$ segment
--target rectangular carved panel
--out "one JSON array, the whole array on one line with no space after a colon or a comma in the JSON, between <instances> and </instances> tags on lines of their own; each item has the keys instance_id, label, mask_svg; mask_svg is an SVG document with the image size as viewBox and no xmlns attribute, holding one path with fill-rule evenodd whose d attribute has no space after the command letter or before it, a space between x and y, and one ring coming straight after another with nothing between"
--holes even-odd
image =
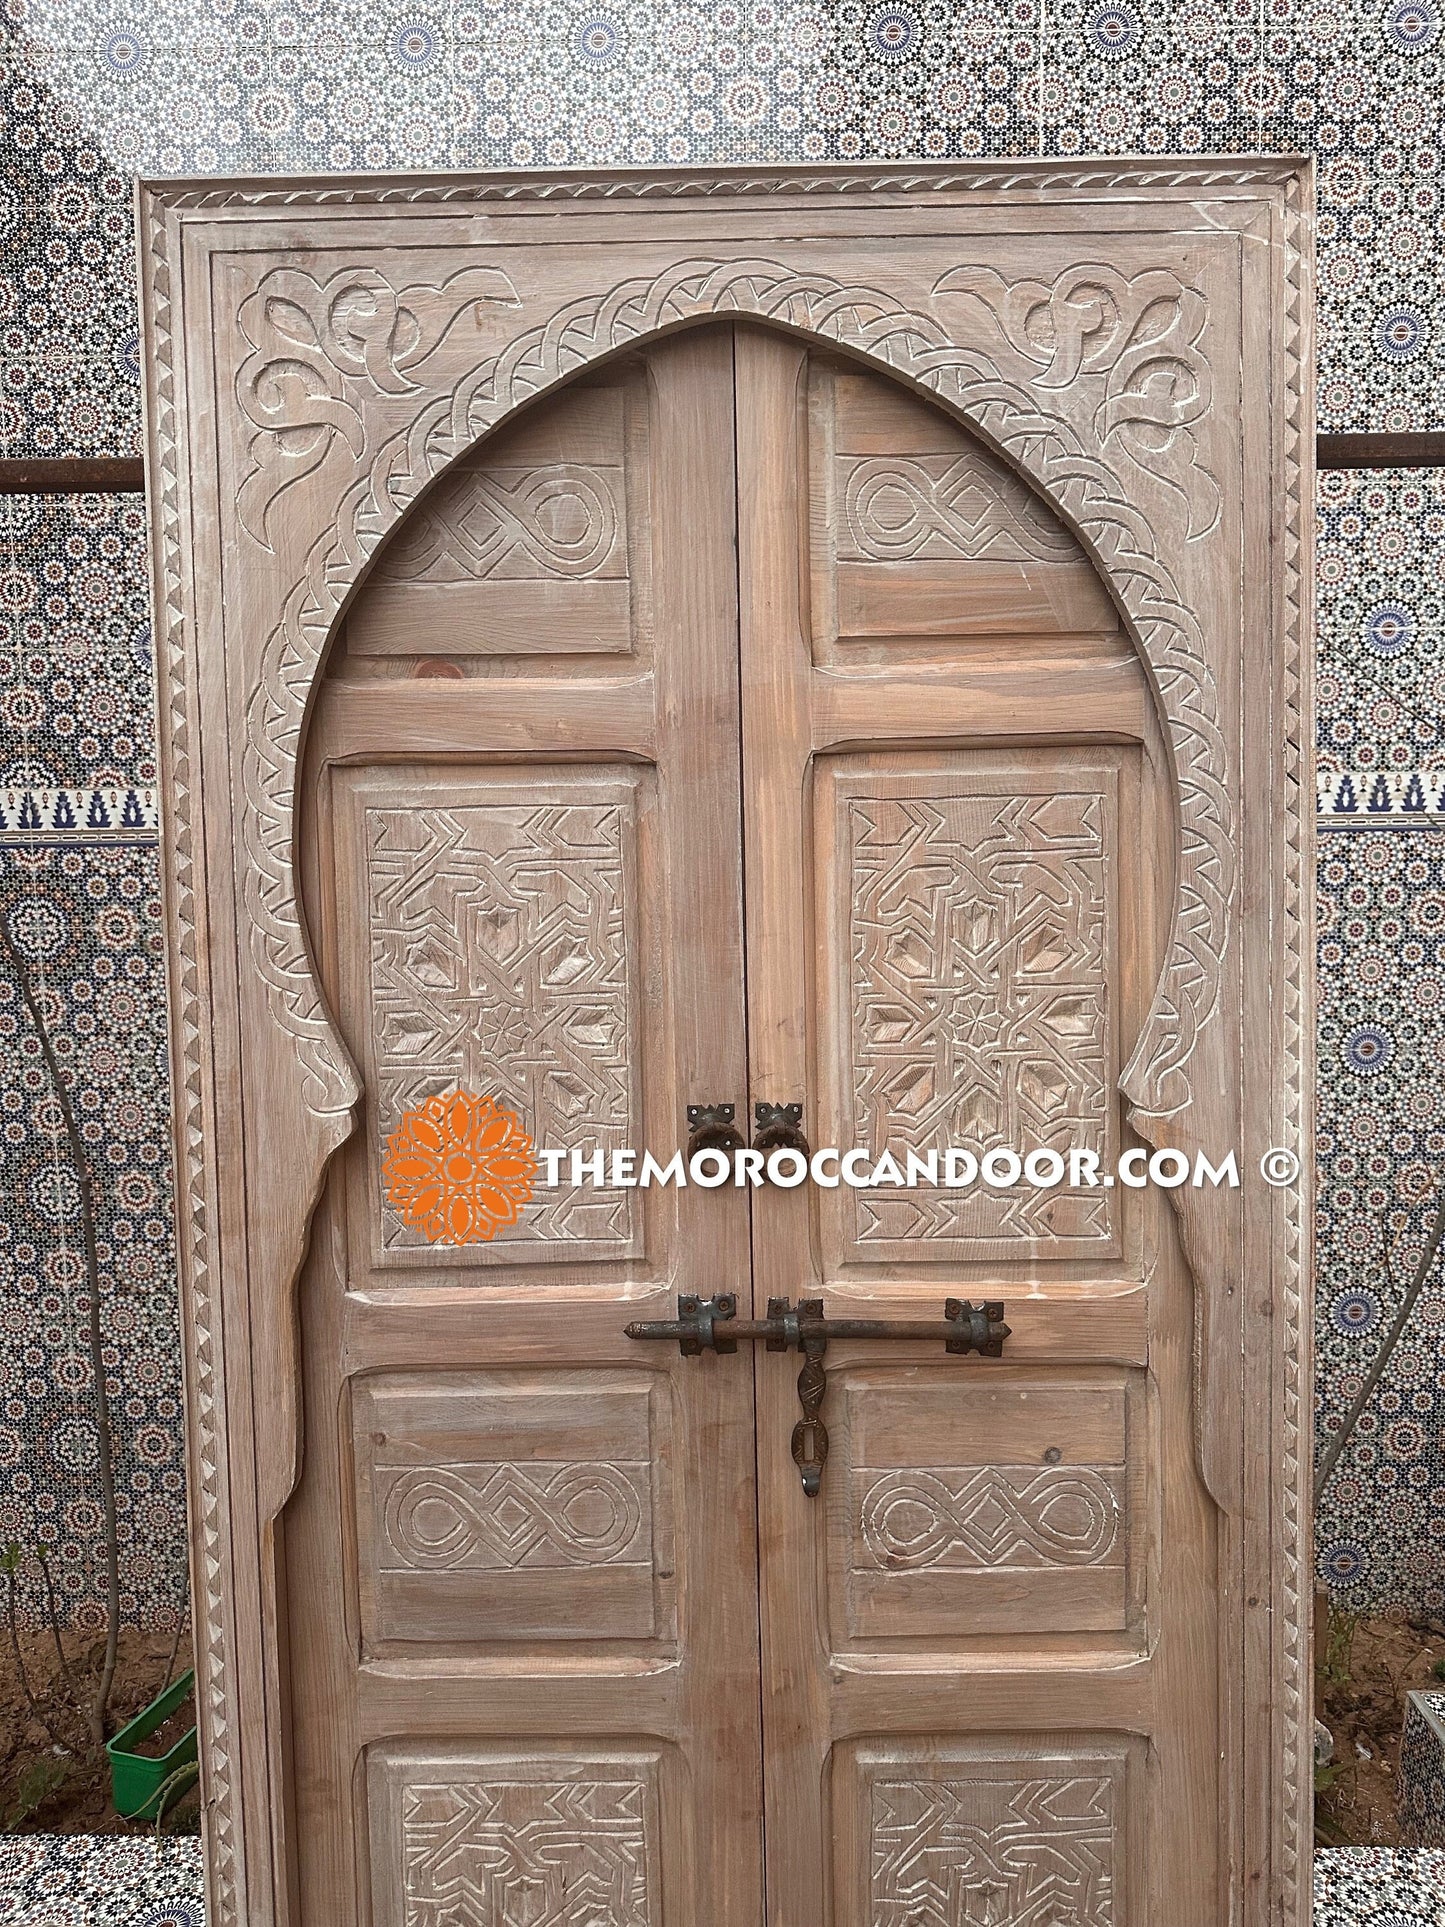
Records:
<instances>
[{"instance_id":1,"label":"rectangular carved panel","mask_svg":"<svg viewBox=\"0 0 1445 1927\"><path fill-rule=\"evenodd\" d=\"M823 1023L838 1142L892 1154L906 1174L906 1156L964 1146L981 1159L989 1149L1093 1151L1107 1171L1117 1152L1117 782L1109 762L1022 752L1013 762L962 753L931 758L841 759L819 779L820 879L824 937L831 950ZM1116 1189L993 1189L978 1180L966 1189L921 1187L834 1191L831 1203L847 1258L947 1260L1011 1255L1109 1256L1118 1250Z\"/></svg>"},{"instance_id":2,"label":"rectangular carved panel","mask_svg":"<svg viewBox=\"0 0 1445 1927\"><path fill-rule=\"evenodd\" d=\"M376 1927L663 1927L659 1801L662 1760L656 1752L529 1748L428 1752L412 1748L375 1750L368 1758Z\"/></svg>"},{"instance_id":3,"label":"rectangular carved panel","mask_svg":"<svg viewBox=\"0 0 1445 1927\"><path fill-rule=\"evenodd\" d=\"M564 1640L651 1639L671 1632L673 1589L670 1500L665 1481L671 1447L666 1384L647 1374L579 1370L385 1376L358 1381L353 1393L363 1637L369 1648L401 1641L469 1645Z\"/></svg>"},{"instance_id":4,"label":"rectangular carved panel","mask_svg":"<svg viewBox=\"0 0 1445 1927\"><path fill-rule=\"evenodd\" d=\"M847 1524L833 1548L834 1633L846 1644L873 1645L913 1639L948 1644L980 1636L1125 1634L1139 1644L1146 1525L1141 1498L1146 1447L1138 1375L1114 1371L982 1378L932 1369L851 1374L842 1388L839 1454L846 1468Z\"/></svg>"},{"instance_id":5,"label":"rectangular carved panel","mask_svg":"<svg viewBox=\"0 0 1445 1927\"><path fill-rule=\"evenodd\" d=\"M1133 1853L1132 1781L1137 1771L1137 1744L1129 1741L1052 1736L1036 1745L953 1742L868 1744L847 1750L841 1763L840 1788L844 1805L838 1836L841 1881L862 1900L855 1917L873 1927L1081 1927L1126 1927L1137 1918L1131 1896L1141 1870Z\"/></svg>"},{"instance_id":6,"label":"rectangular carved panel","mask_svg":"<svg viewBox=\"0 0 1445 1927\"><path fill-rule=\"evenodd\" d=\"M621 373L607 381L581 386L544 401L524 419L465 458L417 507L382 553L347 622L347 648L352 655L492 656L630 652L651 627L646 502L646 399L641 379Z\"/></svg>"},{"instance_id":7,"label":"rectangular carved panel","mask_svg":"<svg viewBox=\"0 0 1445 1927\"><path fill-rule=\"evenodd\" d=\"M379 1262L427 1260L476 1266L627 1257L641 1250L641 1215L635 1190L569 1185L537 1190L518 1218L487 1240L451 1250L410 1225L384 1200L381 1167L387 1141L405 1112L433 1095L459 1087L514 1111L536 1147L609 1150L643 1143L639 1110L643 1041L638 1014L643 981L637 896L638 773L594 774L531 768L489 779L372 777L358 783L359 890L365 919L359 997L370 1128L371 1188L364 1216L373 1222Z\"/></svg>"},{"instance_id":8,"label":"rectangular carved panel","mask_svg":"<svg viewBox=\"0 0 1445 1927\"><path fill-rule=\"evenodd\" d=\"M1018 475L941 412L876 375L843 371L814 356L810 382L811 539L815 648L826 659L840 643L853 661L869 645L882 645L891 657L937 647L937 639L1091 637L1096 647L1123 648L1115 613L1077 539Z\"/></svg>"}]
</instances>

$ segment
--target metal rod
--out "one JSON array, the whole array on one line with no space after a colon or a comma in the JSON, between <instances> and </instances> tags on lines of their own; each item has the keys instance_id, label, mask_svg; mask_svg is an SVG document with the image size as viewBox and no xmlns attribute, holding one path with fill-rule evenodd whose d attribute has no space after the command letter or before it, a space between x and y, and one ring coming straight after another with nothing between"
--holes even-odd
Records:
<instances>
[{"instance_id":1,"label":"metal rod","mask_svg":"<svg viewBox=\"0 0 1445 1927\"><path fill-rule=\"evenodd\" d=\"M1320 470L1341 469L1372 469L1402 467L1429 467L1445 465L1445 430L1423 431L1381 431L1350 433L1323 433L1316 437L1316 465Z\"/></svg>"},{"instance_id":2,"label":"metal rod","mask_svg":"<svg viewBox=\"0 0 1445 1927\"><path fill-rule=\"evenodd\" d=\"M837 1318L829 1316L824 1327L828 1341L850 1339L881 1339L945 1341L958 1335L958 1326L945 1321L882 1320ZM691 1320L634 1321L625 1327L625 1335L633 1339L677 1341L697 1329ZM722 1328L731 1339L765 1340L781 1336L784 1330L780 1319L733 1319L726 1320Z\"/></svg>"},{"instance_id":3,"label":"metal rod","mask_svg":"<svg viewBox=\"0 0 1445 1927\"><path fill-rule=\"evenodd\" d=\"M143 492L144 486L143 462L137 457L24 457L0 459L0 495L59 494L86 492ZM1445 466L1445 430L1323 433L1316 437L1316 465L1320 470Z\"/></svg>"},{"instance_id":4,"label":"metal rod","mask_svg":"<svg viewBox=\"0 0 1445 1927\"><path fill-rule=\"evenodd\" d=\"M138 458L81 457L0 459L0 496L84 493L144 493L144 462Z\"/></svg>"}]
</instances>

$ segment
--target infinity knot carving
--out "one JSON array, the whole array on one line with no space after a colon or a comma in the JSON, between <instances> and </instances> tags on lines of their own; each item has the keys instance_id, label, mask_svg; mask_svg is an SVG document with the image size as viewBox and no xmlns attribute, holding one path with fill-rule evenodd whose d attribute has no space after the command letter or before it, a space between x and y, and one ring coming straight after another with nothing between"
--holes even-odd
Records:
<instances>
[{"instance_id":1,"label":"infinity knot carving","mask_svg":"<svg viewBox=\"0 0 1445 1927\"><path fill-rule=\"evenodd\" d=\"M593 1565L616 1560L634 1545L643 1519L639 1492L619 1467L600 1462L545 1467L504 1464L468 1468L469 1477L448 1466L407 1469L388 1492L384 1514L385 1536L403 1564L411 1569L440 1570L471 1565L490 1565L513 1569L524 1565Z\"/></svg>"},{"instance_id":2,"label":"infinity knot carving","mask_svg":"<svg viewBox=\"0 0 1445 1927\"><path fill-rule=\"evenodd\" d=\"M849 472L843 496L848 531L862 553L880 560L916 559L932 541L963 557L981 557L993 549L1016 549L1039 560L1070 558L1075 552L1074 539L1060 526L1048 527L1023 484L1001 474L995 489L984 485L976 460L961 456L936 474L921 461L898 457L872 457L857 462Z\"/></svg>"},{"instance_id":3,"label":"infinity knot carving","mask_svg":"<svg viewBox=\"0 0 1445 1927\"><path fill-rule=\"evenodd\" d=\"M618 540L618 505L600 478L575 465L521 475L510 485L489 474L464 473L435 506L421 506L413 526L384 555L377 574L392 580L480 578L510 572L503 566L523 559L541 574L571 578L588 576L607 560Z\"/></svg>"},{"instance_id":4,"label":"infinity knot carving","mask_svg":"<svg viewBox=\"0 0 1445 1927\"><path fill-rule=\"evenodd\" d=\"M952 1563L993 1568L1007 1565L1070 1566L1102 1563L1113 1546L1119 1529L1119 1504L1107 1481L1092 1468L1072 1466L1053 1469L986 1467L944 1475L912 1470L890 1472L877 1479L863 1499L860 1524L864 1543L878 1567L893 1570L919 1570L942 1563L951 1552L965 1555Z\"/></svg>"}]
</instances>

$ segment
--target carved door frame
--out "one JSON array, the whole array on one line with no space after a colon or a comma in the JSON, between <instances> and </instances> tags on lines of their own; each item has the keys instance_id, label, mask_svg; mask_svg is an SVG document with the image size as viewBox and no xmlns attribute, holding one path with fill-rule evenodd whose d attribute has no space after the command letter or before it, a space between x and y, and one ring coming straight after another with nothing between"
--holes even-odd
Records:
<instances>
[{"instance_id":1,"label":"carved door frame","mask_svg":"<svg viewBox=\"0 0 1445 1927\"><path fill-rule=\"evenodd\" d=\"M1309 163L1290 159L1213 164L1058 163L143 185L139 205L163 785L193 1568L212 1927L275 1922L285 1826L285 1724L272 1525L296 1478L292 1293L326 1162L351 1133L359 1080L320 1000L296 889L294 791L310 699L329 639L377 548L426 486L509 414L610 353L698 319L734 316L764 321L871 362L946 408L1045 495L1093 557L1148 671L1173 757L1181 821L1168 959L1122 1088L1141 1136L1240 1160L1240 1189L1173 1193L1198 1287L1196 1412L1201 1473L1221 1509L1222 1729L1234 1761L1220 1816L1241 1924L1303 1922L1309 1905L1309 1183L1272 1190L1256 1174L1263 1150L1286 1145L1311 1170L1311 836L1300 763L1309 731L1312 310ZM576 278L614 236L656 252L656 269L599 292ZM1038 273L1006 282L988 262L995 235L1023 238ZM265 1093L244 1154L236 1152L251 1093Z\"/></svg>"}]
</instances>

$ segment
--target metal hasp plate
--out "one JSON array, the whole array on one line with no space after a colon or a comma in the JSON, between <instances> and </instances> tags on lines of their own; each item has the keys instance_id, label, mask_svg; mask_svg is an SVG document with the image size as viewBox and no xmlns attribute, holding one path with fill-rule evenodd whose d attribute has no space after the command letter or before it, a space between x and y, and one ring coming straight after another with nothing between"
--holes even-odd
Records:
<instances>
[{"instance_id":1,"label":"metal hasp plate","mask_svg":"<svg viewBox=\"0 0 1445 1927\"><path fill-rule=\"evenodd\" d=\"M788 1298L770 1299L765 1319L737 1319L734 1294L706 1298L680 1294L677 1319L629 1322L624 1331L631 1340L677 1342L684 1357L698 1357L705 1351L734 1354L740 1340L763 1341L769 1351L799 1351L805 1359L798 1381L801 1416L793 1431L791 1450L807 1496L817 1497L828 1452L828 1433L820 1415L827 1380L822 1361L830 1340L941 1340L948 1354L1000 1357L1009 1334L1002 1301L987 1301L977 1307L967 1300L947 1299L942 1321L828 1318L821 1299L802 1300L795 1309Z\"/></svg>"},{"instance_id":2,"label":"metal hasp plate","mask_svg":"<svg viewBox=\"0 0 1445 1927\"><path fill-rule=\"evenodd\" d=\"M718 1102L686 1106L688 1132L686 1155L689 1161L703 1150L718 1150L728 1155L743 1147L743 1139L735 1124L736 1106L732 1103Z\"/></svg>"},{"instance_id":3,"label":"metal hasp plate","mask_svg":"<svg viewBox=\"0 0 1445 1927\"><path fill-rule=\"evenodd\" d=\"M802 1129L803 1105L799 1103L776 1104L759 1101L754 1104L754 1134L752 1148L764 1152L782 1149L796 1151L806 1159L810 1154L807 1139Z\"/></svg>"}]
</instances>

